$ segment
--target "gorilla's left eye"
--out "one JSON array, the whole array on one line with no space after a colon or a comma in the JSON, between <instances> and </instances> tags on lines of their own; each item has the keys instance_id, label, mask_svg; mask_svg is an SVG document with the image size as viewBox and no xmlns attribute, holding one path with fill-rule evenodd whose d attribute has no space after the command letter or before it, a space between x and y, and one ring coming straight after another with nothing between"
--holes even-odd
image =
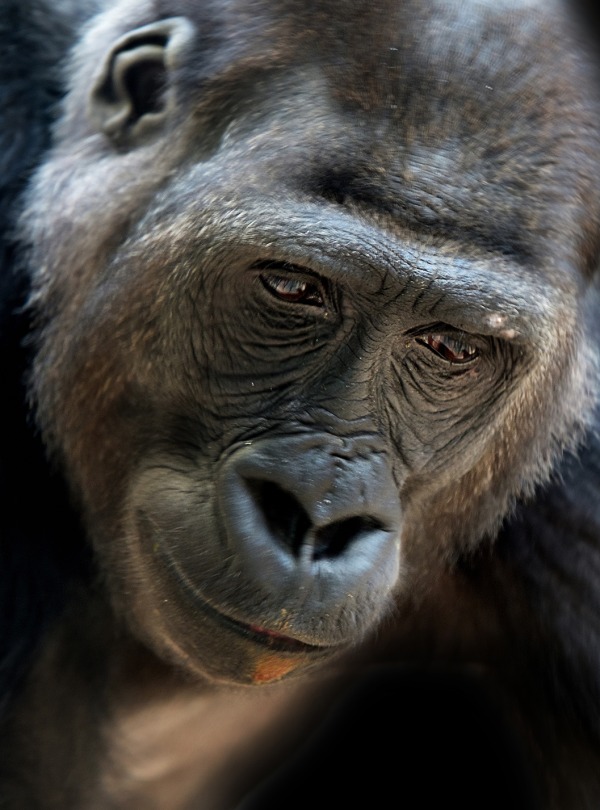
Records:
<instances>
[{"instance_id":1,"label":"gorilla's left eye","mask_svg":"<svg viewBox=\"0 0 600 810\"><path fill-rule=\"evenodd\" d=\"M479 349L476 347L460 339L447 335L439 333L430 333L416 338L417 342L430 350L446 361L453 364L464 364L475 360L479 355Z\"/></svg>"},{"instance_id":2,"label":"gorilla's left eye","mask_svg":"<svg viewBox=\"0 0 600 810\"><path fill-rule=\"evenodd\" d=\"M295 303L319 307L323 307L325 303L325 295L322 287L318 281L308 278L304 275L299 277L294 275L262 272L259 276L261 282L267 291L276 298L289 303Z\"/></svg>"}]
</instances>

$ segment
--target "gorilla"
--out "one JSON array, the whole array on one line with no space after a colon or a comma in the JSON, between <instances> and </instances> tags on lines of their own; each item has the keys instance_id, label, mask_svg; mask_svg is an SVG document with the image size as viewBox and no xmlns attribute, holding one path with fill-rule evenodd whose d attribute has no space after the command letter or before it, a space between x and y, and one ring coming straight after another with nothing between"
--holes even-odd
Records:
<instances>
[{"instance_id":1,"label":"gorilla","mask_svg":"<svg viewBox=\"0 0 600 810\"><path fill-rule=\"evenodd\" d=\"M574 5L558 0L4 0L0 21L0 328L3 415L0 436L0 807L10 810L218 810L352 806L396 806L597 810L600 804L600 95L596 45Z\"/></svg>"}]
</instances>

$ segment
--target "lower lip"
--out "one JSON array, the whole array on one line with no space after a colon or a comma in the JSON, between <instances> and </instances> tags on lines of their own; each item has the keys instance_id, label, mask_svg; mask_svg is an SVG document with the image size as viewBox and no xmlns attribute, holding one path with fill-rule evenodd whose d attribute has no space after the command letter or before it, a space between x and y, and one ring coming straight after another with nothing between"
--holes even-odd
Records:
<instances>
[{"instance_id":1,"label":"lower lip","mask_svg":"<svg viewBox=\"0 0 600 810\"><path fill-rule=\"evenodd\" d=\"M316 654L330 652L333 648L310 644L266 628L256 625L242 623L210 608L225 623L246 637L272 650L284 653Z\"/></svg>"}]
</instances>

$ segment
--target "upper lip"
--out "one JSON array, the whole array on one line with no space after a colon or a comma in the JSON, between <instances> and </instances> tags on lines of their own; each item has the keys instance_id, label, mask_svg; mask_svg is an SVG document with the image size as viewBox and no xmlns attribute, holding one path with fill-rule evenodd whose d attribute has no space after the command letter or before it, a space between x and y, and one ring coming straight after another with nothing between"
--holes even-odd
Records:
<instances>
[{"instance_id":1,"label":"upper lip","mask_svg":"<svg viewBox=\"0 0 600 810\"><path fill-rule=\"evenodd\" d=\"M271 650L293 654L303 654L310 655L330 653L337 648L336 645L310 643L255 623L248 623L232 617L223 612L209 601L192 586L187 577L168 552L165 555L169 562L169 570L175 574L179 583L193 600L194 604L204 610L214 619L240 635Z\"/></svg>"}]
</instances>

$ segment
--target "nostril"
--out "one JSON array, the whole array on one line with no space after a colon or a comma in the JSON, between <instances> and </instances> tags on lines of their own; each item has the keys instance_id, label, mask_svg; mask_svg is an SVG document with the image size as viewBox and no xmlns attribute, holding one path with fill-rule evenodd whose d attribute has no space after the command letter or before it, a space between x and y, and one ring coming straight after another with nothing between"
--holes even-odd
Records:
<instances>
[{"instance_id":1,"label":"nostril","mask_svg":"<svg viewBox=\"0 0 600 810\"><path fill-rule=\"evenodd\" d=\"M329 557L333 558L340 555L353 542L364 536L384 529L383 524L375 518L364 516L354 516L346 519L330 523L318 529L315 533L315 540L313 552L313 558L316 560Z\"/></svg>"},{"instance_id":2,"label":"nostril","mask_svg":"<svg viewBox=\"0 0 600 810\"><path fill-rule=\"evenodd\" d=\"M273 482L255 479L246 480L247 488L252 497L257 509L262 515L269 534L298 557L310 547L310 555L313 560L336 557L342 554L350 544L364 536L383 530L384 526L380 521L370 516L356 516L334 521L315 529L309 515L293 494Z\"/></svg>"},{"instance_id":3,"label":"nostril","mask_svg":"<svg viewBox=\"0 0 600 810\"><path fill-rule=\"evenodd\" d=\"M267 481L249 480L247 483L249 491L257 507L264 517L270 534L291 550L294 555L298 556L311 526L311 522L305 510L293 495L285 490L275 483Z\"/></svg>"}]
</instances>

